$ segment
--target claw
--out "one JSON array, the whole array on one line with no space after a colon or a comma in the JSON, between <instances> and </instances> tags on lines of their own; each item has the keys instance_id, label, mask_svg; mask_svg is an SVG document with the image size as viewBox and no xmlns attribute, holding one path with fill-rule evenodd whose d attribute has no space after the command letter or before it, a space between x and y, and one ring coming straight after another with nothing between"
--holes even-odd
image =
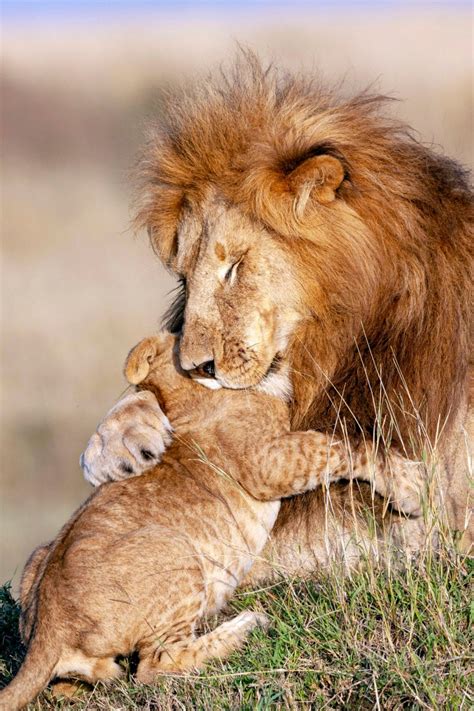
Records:
<instances>
[{"instance_id":1,"label":"claw","mask_svg":"<svg viewBox=\"0 0 474 711\"><path fill-rule=\"evenodd\" d=\"M141 449L140 452L143 458L146 461L154 460L155 459L155 455L150 451L146 449Z\"/></svg>"}]
</instances>

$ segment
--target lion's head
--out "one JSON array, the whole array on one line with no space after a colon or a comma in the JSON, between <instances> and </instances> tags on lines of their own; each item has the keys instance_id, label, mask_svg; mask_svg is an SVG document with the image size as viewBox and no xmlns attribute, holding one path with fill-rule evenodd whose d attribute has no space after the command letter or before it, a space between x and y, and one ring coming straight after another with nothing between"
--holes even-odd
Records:
<instances>
[{"instance_id":1,"label":"lion's head","mask_svg":"<svg viewBox=\"0 0 474 711\"><path fill-rule=\"evenodd\" d=\"M236 208L226 203L222 196L210 190L206 200L193 208L189 203L181 215L179 241L176 255L173 259L173 268L185 281L187 293L180 350L181 366L186 369L200 368L209 372L223 387L242 388L256 385L271 371L277 356L285 350L289 332L300 317L301 296L297 285L296 268L292 271L284 247L273 238L264 227L251 220Z\"/></svg>"},{"instance_id":2,"label":"lion's head","mask_svg":"<svg viewBox=\"0 0 474 711\"><path fill-rule=\"evenodd\" d=\"M173 330L181 330L180 358L184 369L198 368L225 387L246 388L274 374L282 358L291 364L294 389L294 423L321 424L325 409L333 413L345 407L363 427L370 427L374 417L372 402L383 370L384 390L396 397L400 385L411 388L418 407L424 401L436 418L447 413L463 377L453 364L466 362L466 342L456 334L466 333L467 309L464 300L468 246L464 224L469 196L461 169L418 144L407 129L382 114L383 97L364 94L343 101L306 78L279 75L274 69L264 70L251 54L237 61L232 72L172 98L151 136L139 166L137 227L146 227L159 258L182 280L182 291L168 321ZM431 380L441 377L451 385L442 394L436 385L436 403L430 402L426 376L420 372L429 364ZM432 258L440 239L451 266L442 276ZM442 334L438 322L441 302L447 323Z\"/></svg>"}]
</instances>

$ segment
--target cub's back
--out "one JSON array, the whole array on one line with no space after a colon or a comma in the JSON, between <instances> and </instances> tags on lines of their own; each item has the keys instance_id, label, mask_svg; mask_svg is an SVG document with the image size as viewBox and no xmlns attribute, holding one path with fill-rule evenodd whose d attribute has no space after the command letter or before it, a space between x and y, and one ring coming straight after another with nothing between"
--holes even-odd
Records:
<instances>
[{"instance_id":1,"label":"cub's back","mask_svg":"<svg viewBox=\"0 0 474 711\"><path fill-rule=\"evenodd\" d=\"M125 481L106 484L93 494L57 537L44 572L41 587L57 596L62 607L80 616L85 601L91 618L103 619L106 607L114 617L119 614L125 600L145 611L149 602L155 606L158 595L167 595L167 590L183 585L188 572L211 579L224 568L229 568L234 578L249 567L252 555L258 555L266 540L279 508L279 502L264 503L255 501L234 482L204 463L193 459L188 446L183 453L180 445L172 445L163 462L146 475ZM110 600L117 600L116 605L110 608Z\"/></svg>"}]
</instances>

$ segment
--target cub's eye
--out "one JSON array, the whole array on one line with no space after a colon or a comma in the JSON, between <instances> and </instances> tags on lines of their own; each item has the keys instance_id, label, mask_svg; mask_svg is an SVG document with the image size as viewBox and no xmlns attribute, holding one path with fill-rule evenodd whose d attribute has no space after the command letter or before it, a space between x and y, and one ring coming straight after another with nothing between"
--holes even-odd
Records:
<instances>
[{"instance_id":1,"label":"cub's eye","mask_svg":"<svg viewBox=\"0 0 474 711\"><path fill-rule=\"evenodd\" d=\"M229 283L233 283L237 274L237 272L238 268L242 261L243 257L242 257L232 265L228 270L225 275L224 280Z\"/></svg>"}]
</instances>

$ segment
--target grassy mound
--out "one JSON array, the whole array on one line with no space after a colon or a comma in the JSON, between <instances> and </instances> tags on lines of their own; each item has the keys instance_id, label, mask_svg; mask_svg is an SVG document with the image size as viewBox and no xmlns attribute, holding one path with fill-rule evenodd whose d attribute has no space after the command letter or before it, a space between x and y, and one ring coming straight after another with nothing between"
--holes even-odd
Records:
<instances>
[{"instance_id":1,"label":"grassy mound","mask_svg":"<svg viewBox=\"0 0 474 711\"><path fill-rule=\"evenodd\" d=\"M303 582L286 580L258 592L242 592L234 600L228 611L229 615L247 608L265 612L273 622L270 630L254 632L245 648L225 662L215 662L199 675L160 677L154 687L134 685L130 676L109 686L100 684L73 702L54 700L48 690L30 708L67 708L118 711L124 709L276 709L280 708L377 709L469 709L474 703L473 653L474 645L473 559L445 555L432 557L402 570L377 570L370 568L344 578L333 573ZM18 636L18 607L6 584L0 592L0 675L4 685L18 667L24 652Z\"/></svg>"}]
</instances>

